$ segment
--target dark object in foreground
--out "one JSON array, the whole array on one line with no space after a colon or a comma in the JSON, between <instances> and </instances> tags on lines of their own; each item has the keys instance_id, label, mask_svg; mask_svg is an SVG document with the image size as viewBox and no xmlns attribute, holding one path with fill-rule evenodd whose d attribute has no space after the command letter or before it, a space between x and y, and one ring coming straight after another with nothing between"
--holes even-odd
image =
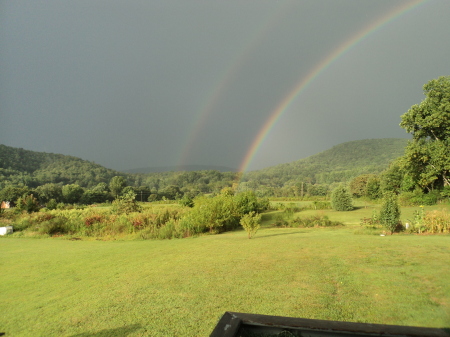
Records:
<instances>
[{"instance_id":1,"label":"dark object in foreground","mask_svg":"<svg viewBox=\"0 0 450 337\"><path fill-rule=\"evenodd\" d=\"M275 316L230 312L225 312L209 337L264 337L278 336L289 337L329 337L333 336L340 337L369 336L382 336L386 337L390 336L403 337L450 337L450 335L442 329L391 325L344 322L298 318Z\"/></svg>"}]
</instances>

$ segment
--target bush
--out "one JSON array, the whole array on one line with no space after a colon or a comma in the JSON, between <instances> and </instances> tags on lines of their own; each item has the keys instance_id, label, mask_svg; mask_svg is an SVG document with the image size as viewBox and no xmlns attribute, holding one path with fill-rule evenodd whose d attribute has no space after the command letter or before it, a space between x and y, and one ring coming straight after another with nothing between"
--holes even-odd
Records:
<instances>
[{"instance_id":1,"label":"bush","mask_svg":"<svg viewBox=\"0 0 450 337\"><path fill-rule=\"evenodd\" d=\"M123 213L128 214L134 212L138 212L142 211L142 209L137 203L135 199L136 195L133 191L128 191L128 192L114 200L112 204L112 212L117 214L121 214Z\"/></svg>"},{"instance_id":2,"label":"bush","mask_svg":"<svg viewBox=\"0 0 450 337\"><path fill-rule=\"evenodd\" d=\"M338 221L334 221L330 220L327 216L323 215L314 215L316 216L312 216L303 218L298 217L294 219L290 222L290 227L299 227L303 228L312 227L325 227L344 226L343 223L342 223Z\"/></svg>"},{"instance_id":3,"label":"bush","mask_svg":"<svg viewBox=\"0 0 450 337\"><path fill-rule=\"evenodd\" d=\"M279 227L289 227L290 223L289 222L283 215L279 214L277 214L275 218L275 221L274 226Z\"/></svg>"},{"instance_id":4,"label":"bush","mask_svg":"<svg viewBox=\"0 0 450 337\"><path fill-rule=\"evenodd\" d=\"M32 194L25 196L17 199L16 210L19 212L26 211L27 213L38 212L40 208L37 200Z\"/></svg>"},{"instance_id":5,"label":"bush","mask_svg":"<svg viewBox=\"0 0 450 337\"><path fill-rule=\"evenodd\" d=\"M350 194L346 188L342 186L340 186L333 190L331 197L331 205L334 210L339 211L348 211L353 210L352 199L351 195Z\"/></svg>"},{"instance_id":6,"label":"bush","mask_svg":"<svg viewBox=\"0 0 450 337\"><path fill-rule=\"evenodd\" d=\"M308 208L316 210L320 210L331 209L331 203L327 201L313 201L312 206L311 204Z\"/></svg>"},{"instance_id":7,"label":"bush","mask_svg":"<svg viewBox=\"0 0 450 337\"><path fill-rule=\"evenodd\" d=\"M189 196L185 194L182 199L179 200L181 201L179 201L182 206L188 207L192 208L194 206L194 202Z\"/></svg>"},{"instance_id":8,"label":"bush","mask_svg":"<svg viewBox=\"0 0 450 337\"><path fill-rule=\"evenodd\" d=\"M401 193L399 197L399 201L402 206L410 206L431 205L435 205L438 201L440 197L440 192L436 190L430 192L426 194L421 191L419 188L411 192L405 192Z\"/></svg>"},{"instance_id":9,"label":"bush","mask_svg":"<svg viewBox=\"0 0 450 337\"><path fill-rule=\"evenodd\" d=\"M393 192L389 192L385 194L383 199L380 211L380 216L379 220L382 225L392 234L396 229L400 221L400 209L397 197Z\"/></svg>"},{"instance_id":10,"label":"bush","mask_svg":"<svg viewBox=\"0 0 450 337\"><path fill-rule=\"evenodd\" d=\"M55 199L51 199L46 203L46 207L48 210L52 210L57 209L57 203Z\"/></svg>"},{"instance_id":11,"label":"bush","mask_svg":"<svg viewBox=\"0 0 450 337\"><path fill-rule=\"evenodd\" d=\"M57 217L50 220L42 222L39 226L38 231L39 234L49 234L47 235L63 234L67 233L67 229L65 225L67 219L61 217Z\"/></svg>"}]
</instances>

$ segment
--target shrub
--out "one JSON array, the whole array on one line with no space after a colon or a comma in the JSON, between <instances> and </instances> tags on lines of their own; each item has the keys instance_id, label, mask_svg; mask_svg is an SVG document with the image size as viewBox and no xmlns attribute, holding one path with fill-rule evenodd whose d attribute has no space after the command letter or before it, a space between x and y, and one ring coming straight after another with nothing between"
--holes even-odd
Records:
<instances>
[{"instance_id":1,"label":"shrub","mask_svg":"<svg viewBox=\"0 0 450 337\"><path fill-rule=\"evenodd\" d=\"M333 190L331 197L331 207L337 211L348 211L353 210L352 199L352 198L350 194L347 189L343 186L340 186Z\"/></svg>"},{"instance_id":2,"label":"shrub","mask_svg":"<svg viewBox=\"0 0 450 337\"><path fill-rule=\"evenodd\" d=\"M283 215L279 214L277 214L275 218L275 223L273 225L277 227L287 227L289 226L289 222Z\"/></svg>"},{"instance_id":3,"label":"shrub","mask_svg":"<svg viewBox=\"0 0 450 337\"><path fill-rule=\"evenodd\" d=\"M67 219L66 219L62 217L57 217L51 219L47 221L42 222L39 226L38 230L39 234L49 234L47 235L63 234L67 233L67 229L65 225Z\"/></svg>"},{"instance_id":4,"label":"shrub","mask_svg":"<svg viewBox=\"0 0 450 337\"><path fill-rule=\"evenodd\" d=\"M419 188L411 192L405 192L401 193L399 197L399 201L402 206L409 206L430 205L435 205L438 201L440 197L440 192L436 190L430 192L425 194Z\"/></svg>"},{"instance_id":5,"label":"shrub","mask_svg":"<svg viewBox=\"0 0 450 337\"><path fill-rule=\"evenodd\" d=\"M134 212L138 212L142 211L142 209L137 203L135 199L136 195L133 191L128 191L128 192L114 200L112 204L112 212L117 214L121 214L123 213L128 214Z\"/></svg>"},{"instance_id":6,"label":"shrub","mask_svg":"<svg viewBox=\"0 0 450 337\"><path fill-rule=\"evenodd\" d=\"M36 212L39 211L39 204L37 200L32 194L29 195L25 196L17 199L16 210L19 212L25 211L28 213Z\"/></svg>"},{"instance_id":7,"label":"shrub","mask_svg":"<svg viewBox=\"0 0 450 337\"><path fill-rule=\"evenodd\" d=\"M248 238L251 239L256 233L260 227L261 217L261 215L254 212L249 212L251 213L246 214L240 219L240 223L244 229L245 229L248 235Z\"/></svg>"},{"instance_id":8,"label":"shrub","mask_svg":"<svg viewBox=\"0 0 450 337\"><path fill-rule=\"evenodd\" d=\"M400 208L398 202L397 196L391 192L387 192L384 197L382 203L380 211L380 223L392 234L398 226L400 219Z\"/></svg>"},{"instance_id":9,"label":"shrub","mask_svg":"<svg viewBox=\"0 0 450 337\"><path fill-rule=\"evenodd\" d=\"M326 227L343 226L343 223L342 223L338 221L334 221L330 220L327 216L323 215L315 215L313 216L303 218L299 217L298 217L294 219L290 222L290 227L300 227L304 228L311 227Z\"/></svg>"},{"instance_id":10,"label":"shrub","mask_svg":"<svg viewBox=\"0 0 450 337\"><path fill-rule=\"evenodd\" d=\"M46 203L46 207L48 210L52 210L57 209L57 203L55 199L51 199Z\"/></svg>"},{"instance_id":11,"label":"shrub","mask_svg":"<svg viewBox=\"0 0 450 337\"><path fill-rule=\"evenodd\" d=\"M331 209L331 203L327 201L313 201L312 205L311 205L307 208L309 208L316 210L320 210Z\"/></svg>"},{"instance_id":12,"label":"shrub","mask_svg":"<svg viewBox=\"0 0 450 337\"><path fill-rule=\"evenodd\" d=\"M186 207L188 207L192 208L194 206L194 202L193 201L189 196L185 194L182 199L179 200L180 204Z\"/></svg>"}]
</instances>

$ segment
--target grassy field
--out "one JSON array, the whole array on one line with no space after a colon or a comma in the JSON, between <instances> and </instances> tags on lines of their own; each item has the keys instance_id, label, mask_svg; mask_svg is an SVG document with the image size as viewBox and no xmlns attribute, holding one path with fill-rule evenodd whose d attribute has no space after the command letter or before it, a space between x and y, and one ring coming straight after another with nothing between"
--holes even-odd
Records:
<instances>
[{"instance_id":1,"label":"grassy field","mask_svg":"<svg viewBox=\"0 0 450 337\"><path fill-rule=\"evenodd\" d=\"M208 336L224 311L229 311L347 321L450 328L450 235L396 235L390 236L354 235L356 226L350 226L327 229L263 228L249 241L244 230L204 237L159 241L74 241L58 238L37 239L15 238L0 238L0 284L0 331L12 336ZM362 208L355 211L331 216L333 211L323 211L333 219L340 217L348 223L358 223L362 213L371 216L371 210Z\"/></svg>"},{"instance_id":2,"label":"grassy field","mask_svg":"<svg viewBox=\"0 0 450 337\"><path fill-rule=\"evenodd\" d=\"M331 219L335 221L340 221L348 225L359 225L362 218L371 218L374 212L379 212L380 208L380 204L375 204L358 200L354 200L353 203L355 209L348 212L341 212L330 209L328 210L305 210L294 214L294 216L299 216L304 217L319 214L327 215ZM411 221L414 217L414 212L421 208L417 206L412 206L410 207L401 207L401 220L403 223ZM424 211L440 210L444 209L450 212L450 205L446 203L432 206L425 206ZM299 201L277 202L279 201L272 203L275 205L280 203L287 205L294 204L297 206L304 207L313 203L309 201ZM270 213L274 214L281 213L276 211ZM268 221L263 224L267 225L271 222Z\"/></svg>"}]
</instances>

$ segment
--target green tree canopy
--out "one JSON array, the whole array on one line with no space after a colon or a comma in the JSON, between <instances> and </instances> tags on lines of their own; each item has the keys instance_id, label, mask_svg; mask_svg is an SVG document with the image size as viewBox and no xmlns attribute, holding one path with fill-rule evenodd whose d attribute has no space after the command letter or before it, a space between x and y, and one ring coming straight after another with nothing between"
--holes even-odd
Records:
<instances>
[{"instance_id":1,"label":"green tree canopy","mask_svg":"<svg viewBox=\"0 0 450 337\"><path fill-rule=\"evenodd\" d=\"M37 195L38 193L38 198L41 202L46 203L50 201L52 199L56 200L58 202L62 201L62 186L54 183L49 183L37 187L36 189Z\"/></svg>"},{"instance_id":2,"label":"green tree canopy","mask_svg":"<svg viewBox=\"0 0 450 337\"><path fill-rule=\"evenodd\" d=\"M121 195L123 189L127 186L126 179L122 176L116 176L112 178L109 185L110 190L113 196L116 198L120 195Z\"/></svg>"},{"instance_id":3,"label":"green tree canopy","mask_svg":"<svg viewBox=\"0 0 450 337\"><path fill-rule=\"evenodd\" d=\"M84 192L83 188L76 184L70 184L62 186L62 190L63 200L67 203L71 203L71 204L79 202Z\"/></svg>"},{"instance_id":4,"label":"green tree canopy","mask_svg":"<svg viewBox=\"0 0 450 337\"><path fill-rule=\"evenodd\" d=\"M450 76L446 76L431 80L422 88L426 97L420 104L413 105L405 114L401 116L402 120L400 126L413 135L413 139L407 145L404 156L402 158L402 166L417 185L424 189L430 190L444 186L450 186Z\"/></svg>"}]
</instances>

